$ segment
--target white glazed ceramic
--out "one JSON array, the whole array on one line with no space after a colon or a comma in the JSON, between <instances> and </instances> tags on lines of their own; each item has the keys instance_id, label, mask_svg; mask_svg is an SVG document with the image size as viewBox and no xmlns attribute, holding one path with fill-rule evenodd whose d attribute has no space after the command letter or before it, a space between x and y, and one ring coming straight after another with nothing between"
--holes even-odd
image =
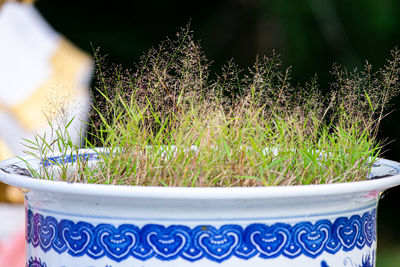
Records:
<instances>
[{"instance_id":1,"label":"white glazed ceramic","mask_svg":"<svg viewBox=\"0 0 400 267\"><path fill-rule=\"evenodd\" d=\"M133 267L182 267L189 266L214 267L226 266L233 267L256 266L336 267L340 266L363 267L375 266L376 236L376 209L381 192L400 183L400 163L381 159L375 164L370 176L380 178L366 181L340 184L276 187L238 188L182 188L121 186L78 184L34 179L30 178L24 163L18 159L11 159L0 163L0 181L25 189L27 267L73 267L77 266L104 267L128 266ZM98 158L95 153L82 150L80 155L94 162ZM28 162L38 168L40 164L51 165L48 161L43 162L27 157ZM67 162L73 162L75 158L66 158ZM60 156L52 160L63 160Z\"/></svg>"}]
</instances>

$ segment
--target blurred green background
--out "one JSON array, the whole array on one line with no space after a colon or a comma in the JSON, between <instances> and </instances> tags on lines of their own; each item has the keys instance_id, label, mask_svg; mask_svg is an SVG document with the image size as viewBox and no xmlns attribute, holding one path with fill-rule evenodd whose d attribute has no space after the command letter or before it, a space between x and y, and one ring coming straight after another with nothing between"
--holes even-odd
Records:
<instances>
[{"instance_id":1,"label":"blurred green background","mask_svg":"<svg viewBox=\"0 0 400 267\"><path fill-rule=\"evenodd\" d=\"M286 66L292 66L292 80L295 84L307 81L317 72L321 88L327 88L331 80L330 73L332 63L336 62L349 68L361 68L367 59L376 68L383 66L390 54L390 50L400 43L400 1L392 0L310 0L298 1L276 0L214 0L190 1L186 0L160 1L151 0L141 1L63 1L37 0L36 6L53 27L83 49L91 53L91 45L101 48L102 53L108 54L111 61L130 67L137 61L141 54L149 48L156 45L168 36L172 37L179 28L190 21L196 37L200 40L207 57L213 61L213 68L218 69L232 57L240 66L245 67L252 64L257 55L270 54L273 49L280 53ZM381 201L378 214L378 228L379 246L377 260L377 267L400 267L400 222L398 216L400 200L400 187L387 191ZM387 144L384 156L400 162L400 110L398 106L400 98L394 100L395 111L385 120L381 130L381 137L393 142Z\"/></svg>"}]
</instances>

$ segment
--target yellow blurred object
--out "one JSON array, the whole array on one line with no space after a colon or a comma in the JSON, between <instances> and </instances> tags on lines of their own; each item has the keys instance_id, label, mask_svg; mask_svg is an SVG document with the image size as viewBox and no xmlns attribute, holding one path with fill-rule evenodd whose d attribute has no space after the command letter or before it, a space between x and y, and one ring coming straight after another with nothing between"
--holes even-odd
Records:
<instances>
[{"instance_id":1,"label":"yellow blurred object","mask_svg":"<svg viewBox=\"0 0 400 267\"><path fill-rule=\"evenodd\" d=\"M22 192L17 188L6 185L2 183L0 183L0 202L22 203L24 199L23 196ZM0 160L3 160L14 156L14 155L10 150L7 145L4 141L0 139Z\"/></svg>"},{"instance_id":2,"label":"yellow blurred object","mask_svg":"<svg viewBox=\"0 0 400 267\"><path fill-rule=\"evenodd\" d=\"M17 204L23 203L24 199L22 191L18 188L6 185L7 184L0 183L0 202L5 202Z\"/></svg>"},{"instance_id":3,"label":"yellow blurred object","mask_svg":"<svg viewBox=\"0 0 400 267\"><path fill-rule=\"evenodd\" d=\"M12 186L7 186L5 191L5 195L7 202L16 203L23 203L24 199L22 192L20 189Z\"/></svg>"},{"instance_id":4,"label":"yellow blurred object","mask_svg":"<svg viewBox=\"0 0 400 267\"><path fill-rule=\"evenodd\" d=\"M24 200L22 192L17 188L6 185L7 184L0 183L0 202L22 203L23 203ZM14 155L10 150L7 145L4 141L0 139L0 160L3 160L14 156Z\"/></svg>"},{"instance_id":5,"label":"yellow blurred object","mask_svg":"<svg viewBox=\"0 0 400 267\"><path fill-rule=\"evenodd\" d=\"M5 159L10 158L15 156L13 152L12 152L8 146L4 141L5 140L0 139L0 161Z\"/></svg>"},{"instance_id":6,"label":"yellow blurred object","mask_svg":"<svg viewBox=\"0 0 400 267\"><path fill-rule=\"evenodd\" d=\"M15 2L24 3L31 4L35 2L35 0L0 0L0 5L6 2Z\"/></svg>"},{"instance_id":7,"label":"yellow blurred object","mask_svg":"<svg viewBox=\"0 0 400 267\"><path fill-rule=\"evenodd\" d=\"M0 161L11 157L24 155L23 151L28 149L22 139L32 140L35 134L46 136L46 142L52 142L48 138L52 138L50 123L57 125L74 120L68 127L68 133L74 142L78 144L81 140L90 106L89 87L92 65L92 61L90 56L76 47L65 38L51 28L32 4L35 0L26 0L14 1L0 0L0 124L7 127L0 127ZM23 195L20 189L0 184L0 201L19 203L23 202Z\"/></svg>"},{"instance_id":8,"label":"yellow blurred object","mask_svg":"<svg viewBox=\"0 0 400 267\"><path fill-rule=\"evenodd\" d=\"M0 0L0 9L3 3L4 4L6 2L16 2L28 4L32 4L36 1L34 0Z\"/></svg>"},{"instance_id":9,"label":"yellow blurred object","mask_svg":"<svg viewBox=\"0 0 400 267\"><path fill-rule=\"evenodd\" d=\"M40 127L45 127L48 123L48 119L53 119L60 116L62 112L70 108L71 102L81 97L85 97L84 94L87 93L81 85L77 84L75 80L82 68L89 64L90 59L88 55L79 50L65 38L61 38L57 49L50 59L50 64L52 72L50 76L42 85L23 101L14 106L9 107L9 111L15 115L23 127L33 132ZM49 97L51 94L51 100Z\"/></svg>"}]
</instances>

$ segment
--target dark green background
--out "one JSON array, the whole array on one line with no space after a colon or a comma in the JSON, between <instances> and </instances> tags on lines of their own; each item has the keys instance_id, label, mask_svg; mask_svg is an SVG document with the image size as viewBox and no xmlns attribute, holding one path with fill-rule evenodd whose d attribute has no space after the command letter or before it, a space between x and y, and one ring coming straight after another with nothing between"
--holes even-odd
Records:
<instances>
[{"instance_id":1,"label":"dark green background","mask_svg":"<svg viewBox=\"0 0 400 267\"><path fill-rule=\"evenodd\" d=\"M110 60L131 67L144 51L164 40L167 35L172 37L178 29L190 21L196 37L200 40L207 57L214 61L213 68L218 69L228 60L232 58L243 67L251 65L257 55L270 54L273 49L281 53L286 66L292 66L293 83L308 81L317 72L321 88L327 88L331 78L329 72L334 61L350 68L361 67L366 59L377 68L384 64L390 50L400 43L400 0L312 0L298 1L276 0L214 0L191 1L187 0L161 1L150 0L144 1L65 1L37 0L37 7L52 26L84 50L91 52L91 43L96 47L100 47L102 52L108 54ZM400 187L387 191L380 204L378 220L379 230L378 267L400 267L400 222L398 217L400 198ZM400 162L400 141L399 124L400 120L399 97L393 101L395 110L382 125L381 137L393 142L387 145L384 156Z\"/></svg>"}]
</instances>

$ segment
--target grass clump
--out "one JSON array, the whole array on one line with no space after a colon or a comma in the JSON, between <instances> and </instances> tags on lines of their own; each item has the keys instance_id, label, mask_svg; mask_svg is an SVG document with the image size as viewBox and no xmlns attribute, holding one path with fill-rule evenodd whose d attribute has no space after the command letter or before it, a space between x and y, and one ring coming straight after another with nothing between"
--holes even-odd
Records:
<instances>
[{"instance_id":1,"label":"grass clump","mask_svg":"<svg viewBox=\"0 0 400 267\"><path fill-rule=\"evenodd\" d=\"M85 160L78 160L77 167L67 175L66 164L60 164L64 168L59 178L66 181L111 184L167 186L256 186L316 184L366 180L372 164L380 154L382 146L377 139L378 128L389 102L399 91L399 52L396 48L391 52L392 57L384 68L374 71L367 61L363 71L350 71L335 65L332 71L334 80L328 93L324 95L318 87L316 77L302 87L290 84L290 69L284 69L278 55L274 53L269 57L258 57L252 67L245 71L238 68L232 61L228 62L219 75L211 77L209 70L210 62L205 57L198 42L194 41L190 28L183 28L174 40L168 39L144 55L134 70L126 70L117 65L106 66L105 60L95 53L95 58L98 64L95 102L90 131L86 139L86 148L105 147L106 151L100 153L101 160L97 162L94 168L89 166ZM40 158L47 158L47 151L71 149L69 153L76 154L78 147L59 135L54 144L31 143L31 147L39 148ZM49 173L38 170L35 175L42 177Z\"/></svg>"}]
</instances>

